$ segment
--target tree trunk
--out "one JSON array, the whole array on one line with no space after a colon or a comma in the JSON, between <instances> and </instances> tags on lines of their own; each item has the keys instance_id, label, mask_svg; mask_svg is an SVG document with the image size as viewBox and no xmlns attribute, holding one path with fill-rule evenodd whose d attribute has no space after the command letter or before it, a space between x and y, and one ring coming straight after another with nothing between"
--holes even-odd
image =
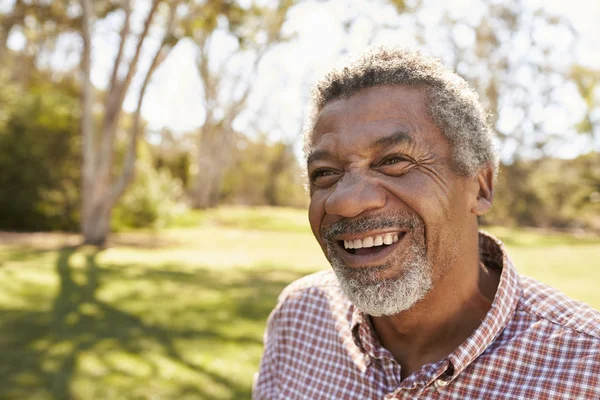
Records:
<instances>
[{"instance_id":1,"label":"tree trunk","mask_svg":"<svg viewBox=\"0 0 600 400\"><path fill-rule=\"evenodd\" d=\"M110 222L111 212L115 202L106 194L110 191L111 184L109 174L96 174L94 181L83 181L82 205L81 228L84 239L84 243L93 245L104 246L110 230Z\"/></svg>"},{"instance_id":2,"label":"tree trunk","mask_svg":"<svg viewBox=\"0 0 600 400\"><path fill-rule=\"evenodd\" d=\"M265 198L267 201L268 205L274 206L278 206L281 202L278 196L278 177L284 172L286 167L289 149L287 145L280 143L282 144L277 144L275 148L276 154L273 160L268 165L268 176L269 178L266 184L265 191Z\"/></svg>"},{"instance_id":3,"label":"tree trunk","mask_svg":"<svg viewBox=\"0 0 600 400\"><path fill-rule=\"evenodd\" d=\"M94 207L93 207L81 217L82 223L82 232L84 239L84 243L101 247L105 245L108 236L110 231L110 226L112 207L110 207L105 204L98 204Z\"/></svg>"},{"instance_id":4,"label":"tree trunk","mask_svg":"<svg viewBox=\"0 0 600 400\"><path fill-rule=\"evenodd\" d=\"M164 36L144 77L132 126L129 132L129 142L121 174L118 178L113 176L116 133L124 99L136 71L144 42L147 37L160 1L153 0L151 8L146 18L142 32L139 37L134 55L129 64L124 79L117 79L125 44L129 37L129 30L131 9L129 0L125 2L125 21L122 29L119 48L113 69L110 85L105 103L102 127L98 133L93 121L94 91L91 81L91 33L94 16L92 0L81 0L83 9L82 36L84 42L82 60L83 83L82 100L82 149L83 157L82 180L82 202L81 229L85 243L100 246L104 245L109 234L112 209L133 179L137 152L136 147L141 128L141 110L146 90L154 72L166 56L164 50L171 35L178 1L171 2L169 16ZM167 47L172 49L172 43Z\"/></svg>"},{"instance_id":5,"label":"tree trunk","mask_svg":"<svg viewBox=\"0 0 600 400\"><path fill-rule=\"evenodd\" d=\"M223 166L213 164L211 167L202 169L202 173L197 174L195 181L195 188L192 200L192 207L195 209L202 209L213 208L217 206L222 186Z\"/></svg>"},{"instance_id":6,"label":"tree trunk","mask_svg":"<svg viewBox=\"0 0 600 400\"><path fill-rule=\"evenodd\" d=\"M231 141L227 132L223 132L218 129L205 128L200 135L196 156L196 161L198 169L195 179L194 189L192 195L192 207L195 209L203 209L216 207L221 193L223 176L226 168L230 165L231 151L230 145Z\"/></svg>"}]
</instances>

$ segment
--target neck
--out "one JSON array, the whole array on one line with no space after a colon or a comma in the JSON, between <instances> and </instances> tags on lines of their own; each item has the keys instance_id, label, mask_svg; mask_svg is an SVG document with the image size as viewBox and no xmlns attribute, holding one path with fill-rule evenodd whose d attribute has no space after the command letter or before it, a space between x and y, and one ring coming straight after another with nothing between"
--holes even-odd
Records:
<instances>
[{"instance_id":1,"label":"neck","mask_svg":"<svg viewBox=\"0 0 600 400\"><path fill-rule=\"evenodd\" d=\"M467 261L463 259L435 282L435 288L422 300L410 309L392 316L372 317L373 326L383 346L391 352L402 367L402 378L405 378L425 364L438 361L447 356L468 338L482 322L490 308L499 282L499 273L489 270L479 261L478 248L476 253Z\"/></svg>"}]
</instances>

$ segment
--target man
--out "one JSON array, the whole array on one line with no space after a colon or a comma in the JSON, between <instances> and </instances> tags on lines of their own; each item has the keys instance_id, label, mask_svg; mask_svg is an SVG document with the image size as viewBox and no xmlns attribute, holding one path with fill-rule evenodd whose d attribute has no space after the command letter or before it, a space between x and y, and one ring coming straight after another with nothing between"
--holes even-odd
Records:
<instances>
[{"instance_id":1,"label":"man","mask_svg":"<svg viewBox=\"0 0 600 400\"><path fill-rule=\"evenodd\" d=\"M312 230L334 270L315 274L294 282L284 290L268 322L263 359L254 390L255 399L559 399L600 399L600 314L584 304L572 300L539 282L519 275L500 241L478 230L477 218L490 210L498 163L486 115L466 82L434 60L414 52L382 48L371 51L345 68L331 72L314 90L314 112L305 133L310 196L309 219Z\"/></svg>"}]
</instances>

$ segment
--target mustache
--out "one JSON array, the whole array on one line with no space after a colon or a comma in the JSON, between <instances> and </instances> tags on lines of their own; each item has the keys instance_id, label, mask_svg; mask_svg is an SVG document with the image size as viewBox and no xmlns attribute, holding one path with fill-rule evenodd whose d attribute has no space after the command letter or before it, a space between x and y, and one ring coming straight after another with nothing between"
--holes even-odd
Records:
<instances>
[{"instance_id":1,"label":"mustache","mask_svg":"<svg viewBox=\"0 0 600 400\"><path fill-rule=\"evenodd\" d=\"M366 231L382 229L396 228L407 231L414 231L421 225L421 221L417 217L406 214L392 213L369 216L360 216L353 218L342 219L331 224L321 229L321 235L323 239L329 242L333 241L333 238L340 235L348 235L359 234Z\"/></svg>"}]
</instances>

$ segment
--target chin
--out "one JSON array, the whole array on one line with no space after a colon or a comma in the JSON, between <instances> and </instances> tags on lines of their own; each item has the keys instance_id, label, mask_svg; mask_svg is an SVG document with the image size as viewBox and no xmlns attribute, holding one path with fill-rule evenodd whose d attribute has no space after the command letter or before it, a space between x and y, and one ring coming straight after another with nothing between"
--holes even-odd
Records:
<instances>
[{"instance_id":1,"label":"chin","mask_svg":"<svg viewBox=\"0 0 600 400\"><path fill-rule=\"evenodd\" d=\"M393 315L408 310L425 297L432 287L431 269L425 258L418 256L407 262L403 261L399 275L392 277L383 277L394 270L395 263L391 263L374 267L355 268L344 265L338 258L330 260L333 269L337 276L344 293L355 306L366 314L374 316Z\"/></svg>"}]
</instances>

